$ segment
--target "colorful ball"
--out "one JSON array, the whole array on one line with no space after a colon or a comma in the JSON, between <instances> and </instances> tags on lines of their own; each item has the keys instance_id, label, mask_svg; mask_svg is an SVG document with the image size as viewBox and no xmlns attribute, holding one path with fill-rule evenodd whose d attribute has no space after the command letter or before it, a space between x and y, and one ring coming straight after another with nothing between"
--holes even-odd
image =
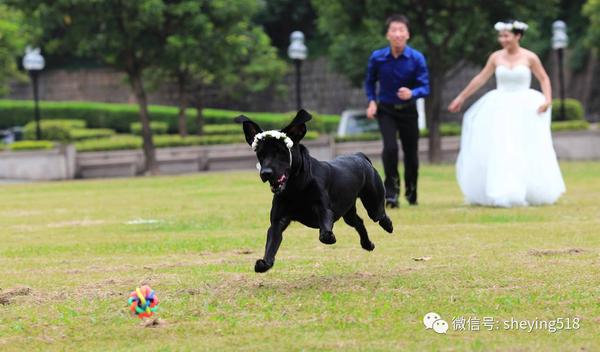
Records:
<instances>
[{"instance_id":1,"label":"colorful ball","mask_svg":"<svg viewBox=\"0 0 600 352\"><path fill-rule=\"evenodd\" d=\"M157 309L159 302L158 298L155 293L148 285L144 285L131 292L128 301L129 309L132 313L140 318L149 317L153 315Z\"/></svg>"}]
</instances>

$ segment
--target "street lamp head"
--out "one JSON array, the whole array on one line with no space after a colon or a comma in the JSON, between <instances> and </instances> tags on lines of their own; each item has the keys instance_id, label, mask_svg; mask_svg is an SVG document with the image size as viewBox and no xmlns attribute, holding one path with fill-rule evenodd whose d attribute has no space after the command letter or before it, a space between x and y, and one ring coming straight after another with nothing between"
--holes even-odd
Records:
<instances>
[{"instance_id":1,"label":"street lamp head","mask_svg":"<svg viewBox=\"0 0 600 352\"><path fill-rule=\"evenodd\" d=\"M567 27L565 22L560 20L556 20L558 21L553 22L552 27L553 31L552 44L553 49L563 49L568 46L568 42Z\"/></svg>"},{"instance_id":2,"label":"street lamp head","mask_svg":"<svg viewBox=\"0 0 600 352\"><path fill-rule=\"evenodd\" d=\"M304 34L299 31L295 31L291 33L290 38L291 42L288 48L288 55L291 59L296 60L305 60L308 52L307 48L304 43Z\"/></svg>"},{"instance_id":3,"label":"street lamp head","mask_svg":"<svg viewBox=\"0 0 600 352\"><path fill-rule=\"evenodd\" d=\"M556 31L561 30L565 32L567 27L565 22L561 20L555 20L552 25L553 31Z\"/></svg>"},{"instance_id":4,"label":"street lamp head","mask_svg":"<svg viewBox=\"0 0 600 352\"><path fill-rule=\"evenodd\" d=\"M22 61L23 67L28 71L37 71L42 70L45 66L45 61L43 57L40 53L40 48L33 48L27 45L26 49L26 53Z\"/></svg>"}]
</instances>

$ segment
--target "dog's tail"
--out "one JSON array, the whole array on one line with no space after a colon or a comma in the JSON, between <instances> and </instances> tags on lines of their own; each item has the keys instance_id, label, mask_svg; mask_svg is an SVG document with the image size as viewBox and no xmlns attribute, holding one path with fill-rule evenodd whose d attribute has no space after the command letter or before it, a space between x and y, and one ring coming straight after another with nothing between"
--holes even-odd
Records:
<instances>
[{"instance_id":1,"label":"dog's tail","mask_svg":"<svg viewBox=\"0 0 600 352\"><path fill-rule=\"evenodd\" d=\"M370 160L368 156L361 152L357 152L356 154L362 157L368 161L371 165L373 165L371 160Z\"/></svg>"}]
</instances>

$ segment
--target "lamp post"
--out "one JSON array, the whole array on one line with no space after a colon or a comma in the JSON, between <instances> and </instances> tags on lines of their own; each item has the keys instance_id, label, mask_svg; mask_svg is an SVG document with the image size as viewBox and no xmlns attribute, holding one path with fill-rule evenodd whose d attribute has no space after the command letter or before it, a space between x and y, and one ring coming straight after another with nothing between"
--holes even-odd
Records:
<instances>
[{"instance_id":1,"label":"lamp post","mask_svg":"<svg viewBox=\"0 0 600 352\"><path fill-rule=\"evenodd\" d=\"M302 107L301 92L301 65L302 61L306 59L308 51L304 43L304 34L299 31L293 31L290 36L290 40L291 42L288 48L288 54L289 58L293 60L295 65L296 73L296 86L297 110L300 110Z\"/></svg>"},{"instance_id":2,"label":"lamp post","mask_svg":"<svg viewBox=\"0 0 600 352\"><path fill-rule=\"evenodd\" d=\"M38 76L39 72L43 69L45 65L45 61L43 57L40 53L40 49L27 46L25 55L22 62L23 66L28 72L31 78L33 87L34 105L34 109L36 125L36 139L41 141L40 115L39 110L38 85Z\"/></svg>"},{"instance_id":3,"label":"lamp post","mask_svg":"<svg viewBox=\"0 0 600 352\"><path fill-rule=\"evenodd\" d=\"M566 23L560 20L556 20L552 25L553 32L552 43L552 48L557 51L559 74L559 91L561 102L560 109L560 113L559 120L565 120L566 118L564 102L565 98L564 83L564 77L563 60L564 50L568 45L568 41L567 28Z\"/></svg>"}]
</instances>

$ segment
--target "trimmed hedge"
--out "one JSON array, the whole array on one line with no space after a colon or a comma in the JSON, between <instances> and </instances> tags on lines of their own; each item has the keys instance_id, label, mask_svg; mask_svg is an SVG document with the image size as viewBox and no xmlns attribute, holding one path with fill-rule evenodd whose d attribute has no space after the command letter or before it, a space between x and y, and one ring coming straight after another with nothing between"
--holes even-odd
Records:
<instances>
[{"instance_id":1,"label":"trimmed hedge","mask_svg":"<svg viewBox=\"0 0 600 352\"><path fill-rule=\"evenodd\" d=\"M72 140L74 141L90 139L105 138L113 136L116 134L114 130L110 129L102 128L89 129L85 128L86 129L73 129L69 131Z\"/></svg>"},{"instance_id":2,"label":"trimmed hedge","mask_svg":"<svg viewBox=\"0 0 600 352\"><path fill-rule=\"evenodd\" d=\"M85 128L85 121L81 120L71 120L58 119L54 120L40 120L41 135L42 139L67 143L68 142L86 139L101 138L110 137L116 133L110 129L89 129ZM27 123L23 130L25 140L36 140L36 125L35 121Z\"/></svg>"},{"instance_id":3,"label":"trimmed hedge","mask_svg":"<svg viewBox=\"0 0 600 352\"><path fill-rule=\"evenodd\" d=\"M70 130L77 128L85 128L85 121L81 120L56 119L56 120L40 120L41 139L48 140L66 142L71 140ZM36 129L37 125L35 121L31 121L24 126L23 133L24 140L36 140Z\"/></svg>"},{"instance_id":4,"label":"trimmed hedge","mask_svg":"<svg viewBox=\"0 0 600 352\"><path fill-rule=\"evenodd\" d=\"M168 124L164 122L155 121L151 121L150 124L150 130L151 128L153 134L155 135L159 135L166 134L168 130ZM140 122L135 122L130 124L130 129L132 134L139 136L143 135L142 134L142 126Z\"/></svg>"},{"instance_id":5,"label":"trimmed hedge","mask_svg":"<svg viewBox=\"0 0 600 352\"><path fill-rule=\"evenodd\" d=\"M228 135L214 135L181 137L177 135L158 135L153 137L155 148L175 147L205 145L241 143L246 143L243 135L241 132L237 135L230 134ZM81 141L75 143L75 147L78 152L138 149L142 149L142 138L137 136L129 135L118 135L108 138ZM304 138L310 140L318 138L319 134L314 131L309 131Z\"/></svg>"},{"instance_id":6,"label":"trimmed hedge","mask_svg":"<svg viewBox=\"0 0 600 352\"><path fill-rule=\"evenodd\" d=\"M566 120L585 120L584 111L583 106L580 101L570 98L566 98L564 104L565 102L565 116ZM558 121L560 115L561 99L554 99L552 103L552 121Z\"/></svg>"},{"instance_id":7,"label":"trimmed hedge","mask_svg":"<svg viewBox=\"0 0 600 352\"><path fill-rule=\"evenodd\" d=\"M203 131L204 135L221 135L236 134L243 133L242 126L238 124L217 124L215 125L204 125Z\"/></svg>"},{"instance_id":8,"label":"trimmed hedge","mask_svg":"<svg viewBox=\"0 0 600 352\"><path fill-rule=\"evenodd\" d=\"M6 146L6 150L17 151L40 150L46 150L53 149L55 145L53 141L18 141L13 143Z\"/></svg>"},{"instance_id":9,"label":"trimmed hedge","mask_svg":"<svg viewBox=\"0 0 600 352\"><path fill-rule=\"evenodd\" d=\"M585 120L570 120L572 121L566 120L568 121L553 121L551 125L551 130L554 132L562 131L583 130L587 130L589 127L589 122Z\"/></svg>"},{"instance_id":10,"label":"trimmed hedge","mask_svg":"<svg viewBox=\"0 0 600 352\"><path fill-rule=\"evenodd\" d=\"M442 123L440 126L440 132L441 136L457 136L461 134L461 125L458 123L452 122L450 123ZM429 135L429 131L426 127L425 129L420 130L420 136L423 137L428 137Z\"/></svg>"},{"instance_id":11,"label":"trimmed hedge","mask_svg":"<svg viewBox=\"0 0 600 352\"><path fill-rule=\"evenodd\" d=\"M80 119L57 119L47 120L43 119L39 121L41 125L48 124L64 126L65 128L72 129L82 129L86 128L86 123L84 120ZM35 121L31 121L27 125L32 124L35 128Z\"/></svg>"},{"instance_id":12,"label":"trimmed hedge","mask_svg":"<svg viewBox=\"0 0 600 352\"><path fill-rule=\"evenodd\" d=\"M335 137L335 141L339 143L346 142L369 141L381 140L381 136L380 132L364 132L366 133L353 134L345 136L337 136Z\"/></svg>"},{"instance_id":13,"label":"trimmed hedge","mask_svg":"<svg viewBox=\"0 0 600 352\"><path fill-rule=\"evenodd\" d=\"M551 130L554 132L563 131L586 130L589 128L589 123L585 120L573 120L569 121L553 121L551 124ZM366 132L368 133L357 134L341 137L336 137L335 142L367 141L380 140L382 135L378 132ZM441 136L457 136L461 135L461 126L457 123L443 123L440 127ZM421 137L427 137L428 133L427 129L423 129L419 132Z\"/></svg>"},{"instance_id":14,"label":"trimmed hedge","mask_svg":"<svg viewBox=\"0 0 600 352\"><path fill-rule=\"evenodd\" d=\"M335 137L336 142L364 141L380 140L381 136L380 132L367 132L365 133L357 134L341 137ZM460 135L461 131L461 126L457 123L442 123L440 127L440 132L442 136L453 136ZM420 137L427 137L429 133L427 129L420 129Z\"/></svg>"},{"instance_id":15,"label":"trimmed hedge","mask_svg":"<svg viewBox=\"0 0 600 352\"><path fill-rule=\"evenodd\" d=\"M108 128L113 129L120 133L130 132L130 123L139 122L138 106L133 104L98 103L94 102L60 102L40 101L41 115L43 119L58 119L71 118L84 119L90 128ZM253 119L264 129L279 129L285 126L296 114L292 112L288 113L243 112L218 109L207 109L203 110L206 124L231 124L236 116L243 114ZM33 102L26 100L0 100L0 129L15 126L23 126L33 119ZM168 132L177 133L178 117L178 108L170 106L149 105L149 109L151 120L164 122L168 123ZM309 129L324 132L334 131L339 121L339 116L313 113L313 120L309 122ZM195 122L196 110L191 108L186 111L188 131L194 134L196 129Z\"/></svg>"}]
</instances>

